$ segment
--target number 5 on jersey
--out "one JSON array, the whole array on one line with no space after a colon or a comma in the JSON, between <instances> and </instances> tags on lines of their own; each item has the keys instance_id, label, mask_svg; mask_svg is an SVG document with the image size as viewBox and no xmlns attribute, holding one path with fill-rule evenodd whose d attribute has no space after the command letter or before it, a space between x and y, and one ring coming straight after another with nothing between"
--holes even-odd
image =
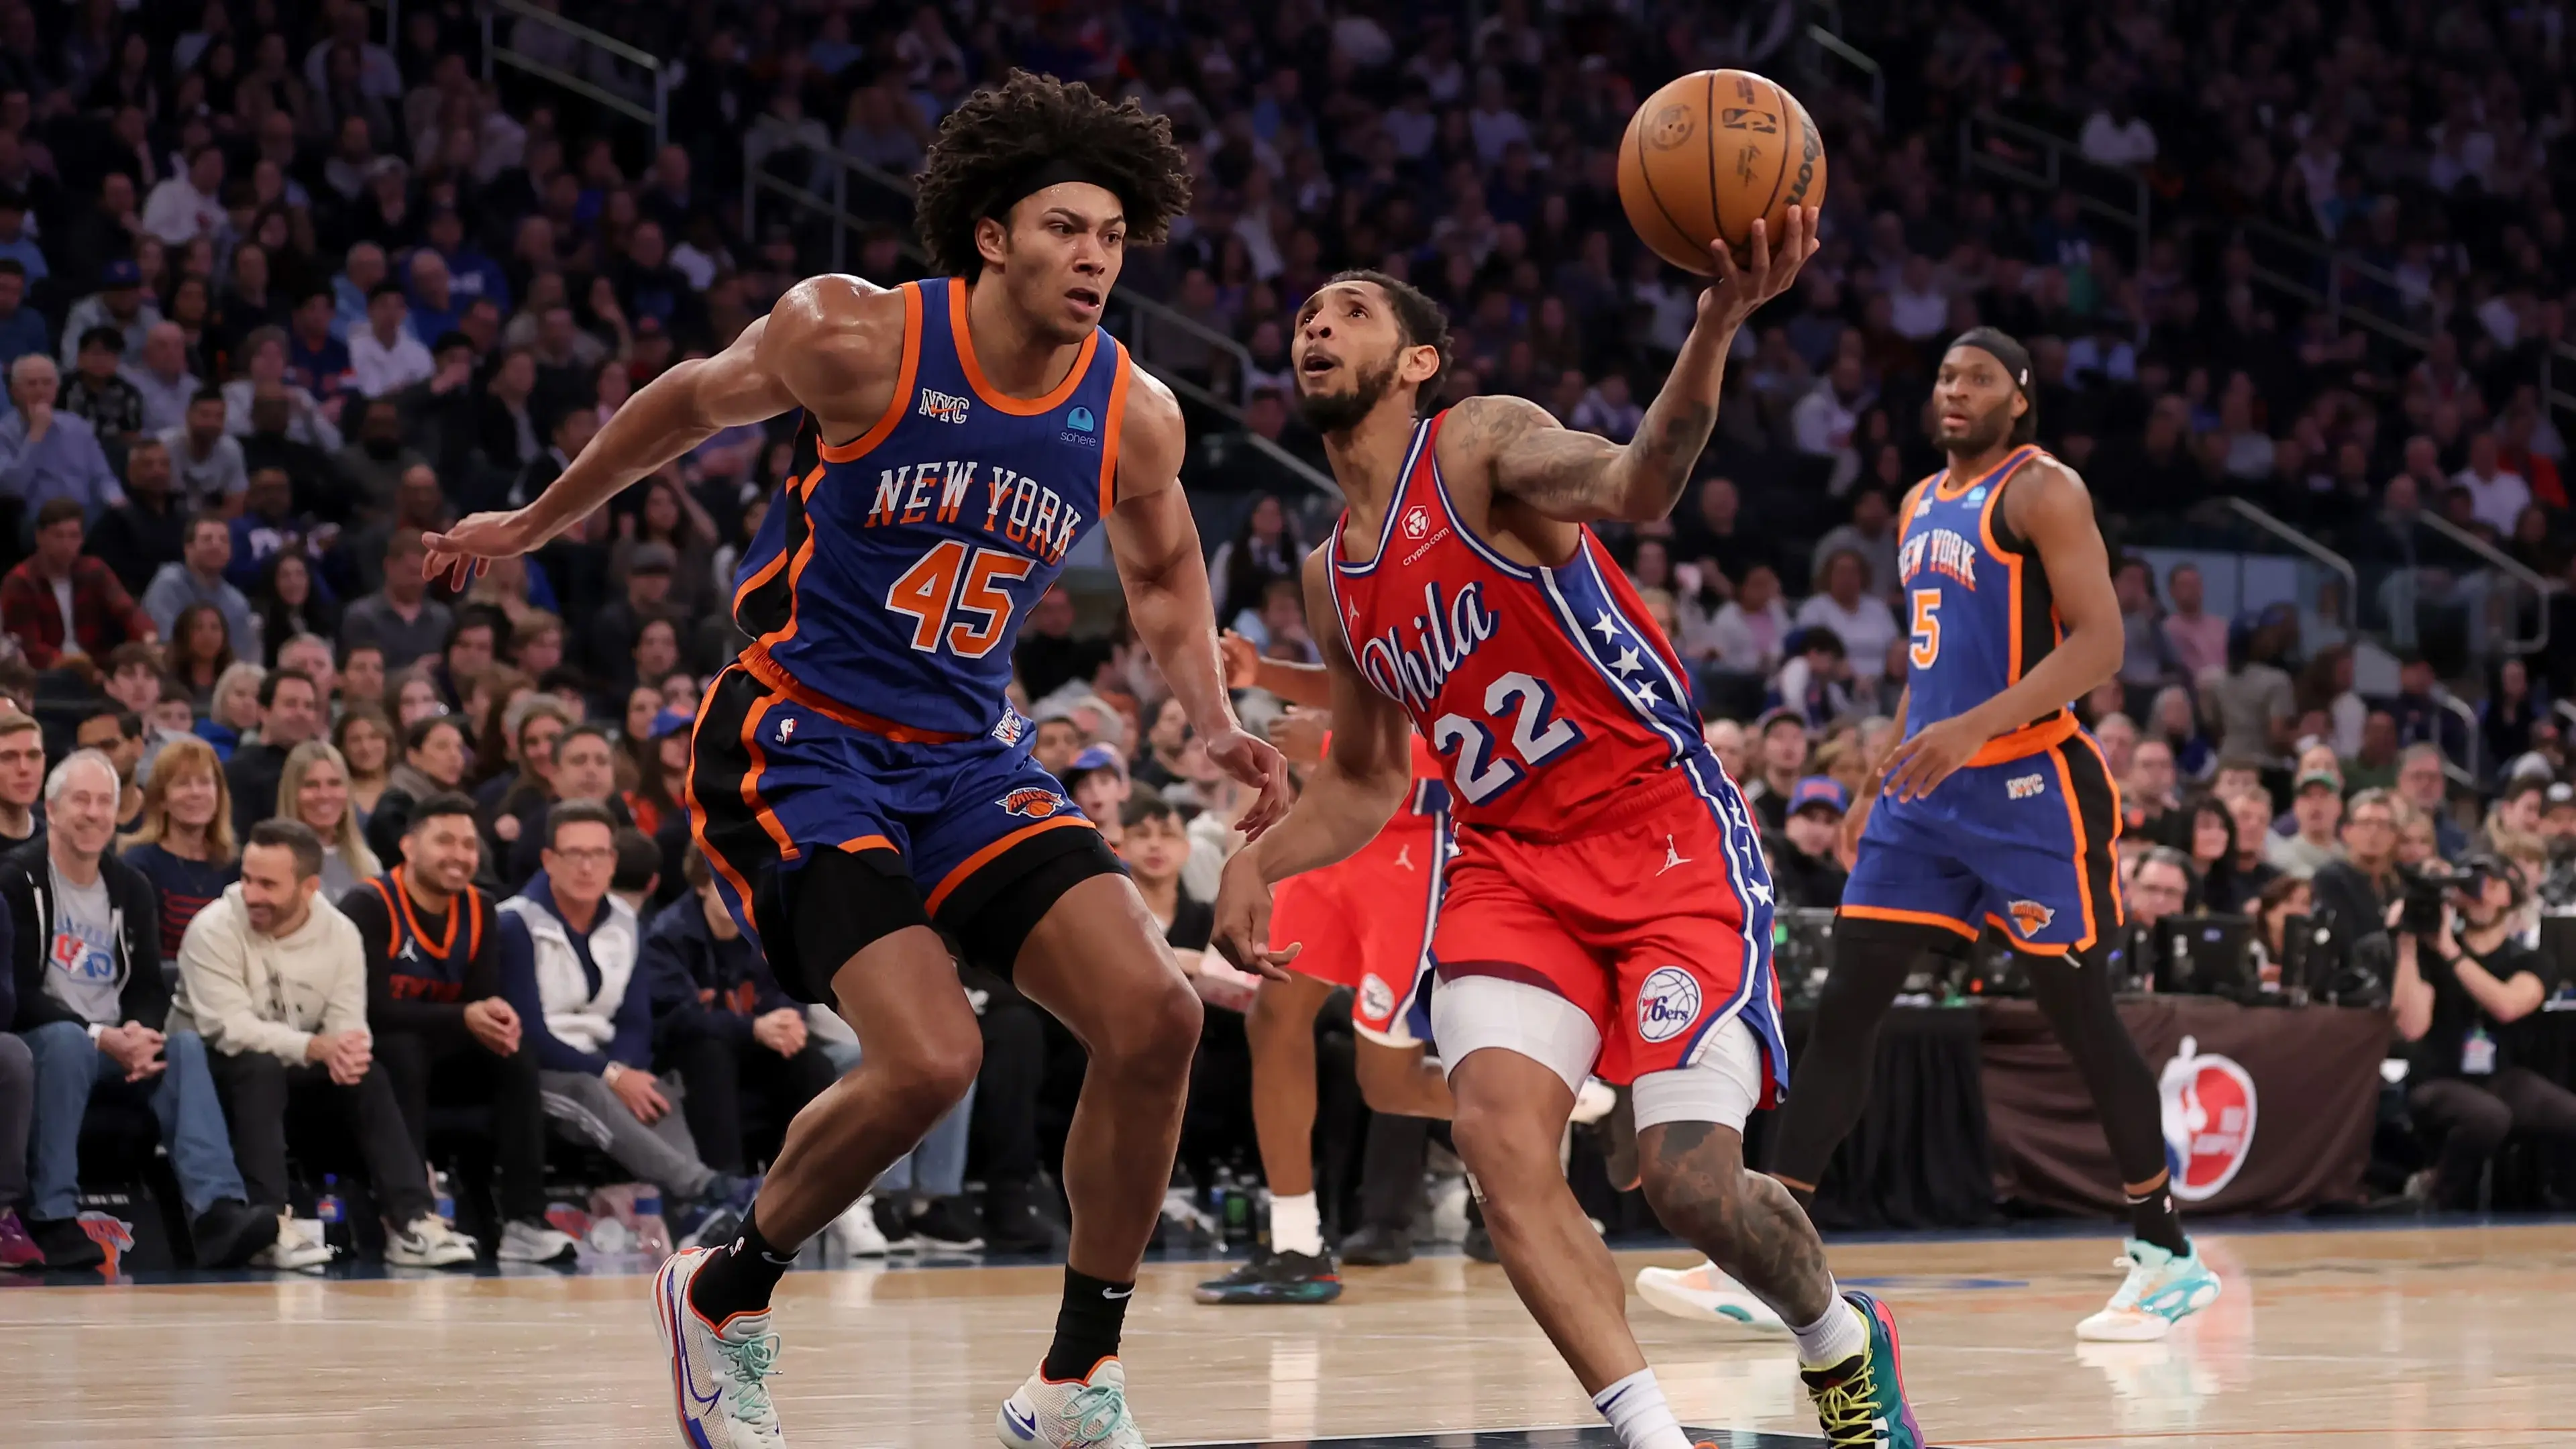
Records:
<instances>
[{"instance_id":1,"label":"number 5 on jersey","mask_svg":"<svg viewBox=\"0 0 2576 1449\"><path fill-rule=\"evenodd\" d=\"M999 550L969 549L962 541L946 540L933 547L891 584L884 604L889 611L914 620L910 648L927 653L946 651L964 658L983 658L1003 639L1016 604L1006 587L1029 576L1035 560ZM951 623L950 619L970 615L978 618Z\"/></svg>"},{"instance_id":2,"label":"number 5 on jersey","mask_svg":"<svg viewBox=\"0 0 2576 1449\"><path fill-rule=\"evenodd\" d=\"M1453 712L1433 722L1429 742L1438 753L1456 756L1455 782L1461 796L1470 804L1483 805L1526 777L1524 767L1539 767L1584 740L1582 732L1571 720L1552 718L1553 693L1544 682L1516 670L1497 677L1484 694L1486 714L1498 720L1513 713L1510 747L1522 764L1498 753L1494 732L1483 723Z\"/></svg>"},{"instance_id":3,"label":"number 5 on jersey","mask_svg":"<svg viewBox=\"0 0 2576 1449\"><path fill-rule=\"evenodd\" d=\"M1937 615L1942 596L1939 589L1918 589L1911 592L1912 620L1908 658L1916 669L1930 669L1935 665L1940 651L1940 627Z\"/></svg>"}]
</instances>

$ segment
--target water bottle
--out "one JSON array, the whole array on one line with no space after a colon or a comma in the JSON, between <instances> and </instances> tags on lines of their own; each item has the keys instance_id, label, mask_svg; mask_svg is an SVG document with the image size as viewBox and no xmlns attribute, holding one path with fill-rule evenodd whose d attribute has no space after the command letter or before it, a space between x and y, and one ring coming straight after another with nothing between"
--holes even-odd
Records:
<instances>
[{"instance_id":1,"label":"water bottle","mask_svg":"<svg viewBox=\"0 0 2576 1449\"><path fill-rule=\"evenodd\" d=\"M452 1226L455 1221L455 1204L447 1172L439 1171L432 1174L432 1183L434 1198L434 1211L437 1217Z\"/></svg>"},{"instance_id":2,"label":"water bottle","mask_svg":"<svg viewBox=\"0 0 2576 1449\"><path fill-rule=\"evenodd\" d=\"M1238 1181L1226 1199L1222 1222L1225 1241L1230 1246L1243 1244L1249 1240L1251 1229L1251 1192Z\"/></svg>"},{"instance_id":3,"label":"water bottle","mask_svg":"<svg viewBox=\"0 0 2576 1449\"><path fill-rule=\"evenodd\" d=\"M657 1263L670 1256L673 1250L670 1234L662 1216L662 1199L657 1189L646 1188L637 1192L633 1202L635 1245L650 1260Z\"/></svg>"},{"instance_id":4,"label":"water bottle","mask_svg":"<svg viewBox=\"0 0 2576 1449\"><path fill-rule=\"evenodd\" d=\"M1221 1165L1214 1170L1209 1191L1207 1209L1214 1228L1222 1243L1231 1213L1231 1203L1238 1190L1233 1173L1229 1167Z\"/></svg>"},{"instance_id":5,"label":"water bottle","mask_svg":"<svg viewBox=\"0 0 2576 1449\"><path fill-rule=\"evenodd\" d=\"M352 1236L341 1197L337 1194L337 1174L326 1174L323 1180L323 1189L316 1201L316 1216L322 1224L325 1244L339 1254L347 1254L353 1249Z\"/></svg>"}]
</instances>

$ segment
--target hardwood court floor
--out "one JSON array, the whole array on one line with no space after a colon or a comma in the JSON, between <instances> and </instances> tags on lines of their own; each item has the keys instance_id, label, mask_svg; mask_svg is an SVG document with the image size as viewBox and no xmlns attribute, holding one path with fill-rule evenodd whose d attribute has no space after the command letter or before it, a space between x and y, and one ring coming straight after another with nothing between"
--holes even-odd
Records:
<instances>
[{"instance_id":1,"label":"hardwood court floor","mask_svg":"<svg viewBox=\"0 0 2576 1449\"><path fill-rule=\"evenodd\" d=\"M2071 1327L2117 1284L2109 1239L2052 1237L1837 1245L1836 1270L1890 1300L1905 1331L1907 1377L1924 1425L1938 1446L2224 1446L2228 1449L2508 1449L2576 1444L2576 1224L2206 1236L2202 1242L2229 1285L2219 1306L2162 1345L2077 1345ZM72 1445L632 1446L672 1443L644 1278L530 1276L0 1287L0 1364L18 1390L0 1418L0 1443L19 1449ZM1453 1449L1601 1445L1597 1427L1584 1396L1512 1298L1499 1270L1451 1256L1352 1275L1345 1299L1327 1308L1216 1308L1189 1300L1199 1265L1149 1265L1128 1324L1132 1397L1156 1444L1290 1445L1339 1437L1342 1449ZM993 1409L1043 1352L1060 1272L1043 1266L793 1272L780 1292L785 1377L776 1384L793 1445L853 1449L963 1449L989 1444ZM1743 1337L1664 1318L1631 1298L1632 1318L1679 1414L1731 1449L1783 1449L1815 1442L1785 1341ZM1689 1260L1670 1252L1621 1254L1622 1271Z\"/></svg>"}]
</instances>

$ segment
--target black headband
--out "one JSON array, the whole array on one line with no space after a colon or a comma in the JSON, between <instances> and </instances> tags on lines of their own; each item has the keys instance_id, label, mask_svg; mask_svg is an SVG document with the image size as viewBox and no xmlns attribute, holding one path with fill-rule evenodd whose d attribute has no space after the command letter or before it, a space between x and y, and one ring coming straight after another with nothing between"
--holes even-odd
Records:
<instances>
[{"instance_id":1,"label":"black headband","mask_svg":"<svg viewBox=\"0 0 2576 1449\"><path fill-rule=\"evenodd\" d=\"M1011 176L996 188L983 214L1004 221L1017 202L1050 186L1072 182L1097 186L1117 196L1123 210L1129 203L1120 180L1097 167L1067 157L1052 157L1037 161Z\"/></svg>"},{"instance_id":2,"label":"black headband","mask_svg":"<svg viewBox=\"0 0 2576 1449\"><path fill-rule=\"evenodd\" d=\"M2009 335L1991 326L1979 326L1966 331L1953 340L1945 351L1967 347L1985 351L2001 363L2016 388L2027 396L2031 381L2031 364L2028 350Z\"/></svg>"}]
</instances>

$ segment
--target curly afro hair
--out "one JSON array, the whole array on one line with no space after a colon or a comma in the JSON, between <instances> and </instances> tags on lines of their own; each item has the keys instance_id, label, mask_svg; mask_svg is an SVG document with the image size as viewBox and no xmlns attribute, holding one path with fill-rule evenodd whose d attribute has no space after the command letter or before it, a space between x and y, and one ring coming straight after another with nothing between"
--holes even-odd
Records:
<instances>
[{"instance_id":1,"label":"curly afro hair","mask_svg":"<svg viewBox=\"0 0 2576 1449\"><path fill-rule=\"evenodd\" d=\"M1012 191L1024 178L1053 162L1068 164L1095 175L1121 198L1130 239L1150 245L1163 242L1173 219L1187 211L1193 193L1187 154L1173 141L1169 117L1147 114L1132 98L1113 105L1082 85L1015 69L1000 85L977 91L944 120L916 181L916 225L932 264L948 275L975 277L983 266L975 241L976 224L1020 199Z\"/></svg>"}]
</instances>

